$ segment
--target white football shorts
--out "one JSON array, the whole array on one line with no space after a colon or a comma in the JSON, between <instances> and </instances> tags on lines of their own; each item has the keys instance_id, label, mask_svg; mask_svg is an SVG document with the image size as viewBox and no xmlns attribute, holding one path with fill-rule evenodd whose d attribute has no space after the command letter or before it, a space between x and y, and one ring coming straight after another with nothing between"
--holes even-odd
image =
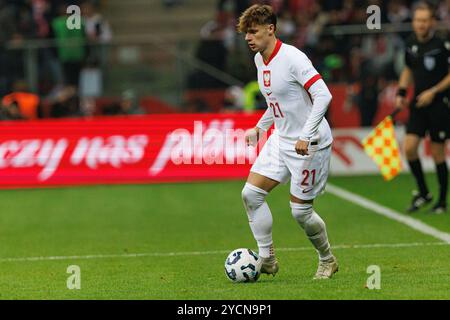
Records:
<instances>
[{"instance_id":1,"label":"white football shorts","mask_svg":"<svg viewBox=\"0 0 450 320\"><path fill-rule=\"evenodd\" d=\"M250 171L264 176L284 184L291 180L290 189L291 194L296 197L303 200L309 200L313 199L324 192L328 176L331 156L331 145L317 151L314 141L311 141L308 151L309 155L303 156L296 153L295 148L295 141L287 142L276 134L272 134L267 140Z\"/></svg>"}]
</instances>

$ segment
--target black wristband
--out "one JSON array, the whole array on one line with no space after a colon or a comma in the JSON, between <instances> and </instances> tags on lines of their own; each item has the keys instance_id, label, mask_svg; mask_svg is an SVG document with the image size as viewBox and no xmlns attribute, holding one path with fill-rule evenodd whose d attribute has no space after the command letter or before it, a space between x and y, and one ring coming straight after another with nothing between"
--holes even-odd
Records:
<instances>
[{"instance_id":1,"label":"black wristband","mask_svg":"<svg viewBox=\"0 0 450 320\"><path fill-rule=\"evenodd\" d=\"M397 95L402 97L406 97L407 93L407 89L403 88L399 88L397 92Z\"/></svg>"}]
</instances>

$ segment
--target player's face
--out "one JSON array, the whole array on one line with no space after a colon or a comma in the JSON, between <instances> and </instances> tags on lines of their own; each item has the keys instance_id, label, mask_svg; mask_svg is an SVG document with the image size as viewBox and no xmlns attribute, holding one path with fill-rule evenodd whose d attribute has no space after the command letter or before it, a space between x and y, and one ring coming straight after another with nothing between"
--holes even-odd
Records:
<instances>
[{"instance_id":1,"label":"player's face","mask_svg":"<svg viewBox=\"0 0 450 320\"><path fill-rule=\"evenodd\" d=\"M419 9L415 11L415 12L412 25L415 33L418 37L423 38L428 36L432 29L434 20L433 19L431 12L428 10L423 10Z\"/></svg>"},{"instance_id":2,"label":"player's face","mask_svg":"<svg viewBox=\"0 0 450 320\"><path fill-rule=\"evenodd\" d=\"M254 52L261 52L265 50L268 45L270 41L271 37L274 33L274 25L254 25L248 29L246 33L245 38L250 48Z\"/></svg>"}]
</instances>

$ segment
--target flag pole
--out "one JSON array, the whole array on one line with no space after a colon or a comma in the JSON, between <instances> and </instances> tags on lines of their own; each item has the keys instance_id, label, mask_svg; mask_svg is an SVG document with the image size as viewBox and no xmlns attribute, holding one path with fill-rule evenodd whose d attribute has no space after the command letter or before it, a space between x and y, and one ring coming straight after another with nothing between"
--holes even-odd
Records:
<instances>
[{"instance_id":1,"label":"flag pole","mask_svg":"<svg viewBox=\"0 0 450 320\"><path fill-rule=\"evenodd\" d=\"M394 119L394 118L397 114L401 112L401 109L398 109L398 108L394 110L389 116L393 119Z\"/></svg>"}]
</instances>

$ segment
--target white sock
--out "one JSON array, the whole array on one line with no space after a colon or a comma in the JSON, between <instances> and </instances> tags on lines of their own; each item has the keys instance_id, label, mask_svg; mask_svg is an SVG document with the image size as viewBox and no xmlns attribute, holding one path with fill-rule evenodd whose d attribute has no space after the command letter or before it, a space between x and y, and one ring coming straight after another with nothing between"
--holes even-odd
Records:
<instances>
[{"instance_id":1,"label":"white sock","mask_svg":"<svg viewBox=\"0 0 450 320\"><path fill-rule=\"evenodd\" d=\"M312 204L306 203L302 204L298 203L290 202L292 214L299 224L304 230L309 239L315 248L319 255L319 259L322 261L330 259L333 256L331 252L326 230L326 226L324 222L318 214L312 209Z\"/></svg>"},{"instance_id":2,"label":"white sock","mask_svg":"<svg viewBox=\"0 0 450 320\"><path fill-rule=\"evenodd\" d=\"M259 249L259 256L266 258L271 256L271 248L273 243L272 238L272 225L273 221L271 212L265 200L265 196L269 193L264 190L250 184L246 183L242 191L242 198L248 217L250 226ZM273 247L272 252L273 254Z\"/></svg>"}]
</instances>

